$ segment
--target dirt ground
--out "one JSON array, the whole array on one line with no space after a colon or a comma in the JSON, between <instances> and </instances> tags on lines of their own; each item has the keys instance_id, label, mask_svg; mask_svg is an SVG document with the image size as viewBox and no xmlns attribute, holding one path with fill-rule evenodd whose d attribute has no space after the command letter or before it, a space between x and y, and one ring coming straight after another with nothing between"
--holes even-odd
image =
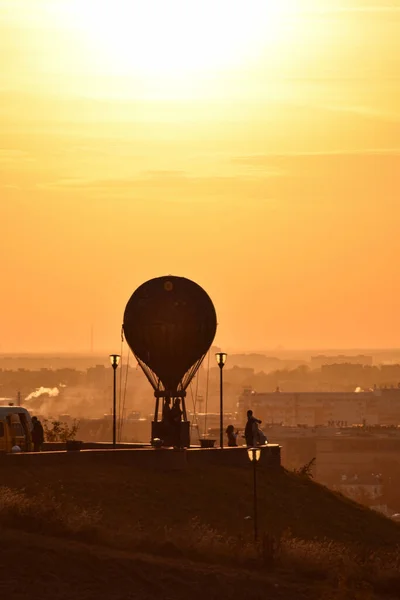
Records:
<instances>
[{"instance_id":1,"label":"dirt ground","mask_svg":"<svg viewBox=\"0 0 400 600\"><path fill-rule=\"evenodd\" d=\"M232 600L242 598L248 600L265 600L269 598L284 600L313 600L319 598L318 586L310 582L290 581L290 577L276 574L260 576L252 572L195 563L188 561L122 552L99 547L2 529L1 533L0 560L0 586L2 597L12 600L101 600L126 600L131 598L136 600Z\"/></svg>"}]
</instances>

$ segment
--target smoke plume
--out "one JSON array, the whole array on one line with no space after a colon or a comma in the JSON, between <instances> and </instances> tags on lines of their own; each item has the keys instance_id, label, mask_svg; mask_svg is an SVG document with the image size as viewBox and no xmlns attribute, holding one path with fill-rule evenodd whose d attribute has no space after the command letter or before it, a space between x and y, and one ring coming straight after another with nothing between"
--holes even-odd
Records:
<instances>
[{"instance_id":1,"label":"smoke plume","mask_svg":"<svg viewBox=\"0 0 400 600\"><path fill-rule=\"evenodd\" d=\"M43 395L47 395L49 397L56 397L59 395L59 391L57 387L51 388L40 387L35 391L28 395L25 399L25 401L30 401L30 400L38 398Z\"/></svg>"}]
</instances>

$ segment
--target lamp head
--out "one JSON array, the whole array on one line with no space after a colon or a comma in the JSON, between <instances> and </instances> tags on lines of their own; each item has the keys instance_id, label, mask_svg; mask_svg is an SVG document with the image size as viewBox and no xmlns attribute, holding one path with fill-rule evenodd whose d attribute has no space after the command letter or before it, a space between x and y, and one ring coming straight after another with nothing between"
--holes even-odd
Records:
<instances>
[{"instance_id":1,"label":"lamp head","mask_svg":"<svg viewBox=\"0 0 400 600\"><path fill-rule=\"evenodd\" d=\"M110 362L113 368L114 369L116 369L118 367L120 360L120 355L115 354L111 354L109 358L110 358Z\"/></svg>"},{"instance_id":2,"label":"lamp head","mask_svg":"<svg viewBox=\"0 0 400 600\"><path fill-rule=\"evenodd\" d=\"M216 356L216 360L218 365L221 369L223 368L226 362L227 356L227 354L222 352L218 352L215 356Z\"/></svg>"},{"instance_id":3,"label":"lamp head","mask_svg":"<svg viewBox=\"0 0 400 600\"><path fill-rule=\"evenodd\" d=\"M251 462L258 462L260 458L261 454L261 449L259 448L247 448L248 456Z\"/></svg>"}]
</instances>

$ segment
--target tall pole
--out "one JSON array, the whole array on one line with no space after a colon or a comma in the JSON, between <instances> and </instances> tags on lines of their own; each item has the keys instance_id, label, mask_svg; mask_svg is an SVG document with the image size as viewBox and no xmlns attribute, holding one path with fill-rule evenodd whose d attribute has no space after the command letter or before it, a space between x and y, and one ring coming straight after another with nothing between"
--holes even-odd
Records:
<instances>
[{"instance_id":1,"label":"tall pole","mask_svg":"<svg viewBox=\"0 0 400 600\"><path fill-rule=\"evenodd\" d=\"M115 449L116 443L116 367L113 366L113 445Z\"/></svg>"},{"instance_id":2,"label":"tall pole","mask_svg":"<svg viewBox=\"0 0 400 600\"><path fill-rule=\"evenodd\" d=\"M257 503L257 478L256 474L257 462L255 458L253 458L253 491L254 513L254 541L257 542L258 536L258 524Z\"/></svg>"},{"instance_id":3,"label":"tall pole","mask_svg":"<svg viewBox=\"0 0 400 600\"><path fill-rule=\"evenodd\" d=\"M221 365L220 368L220 448L223 449L223 369Z\"/></svg>"},{"instance_id":4,"label":"tall pole","mask_svg":"<svg viewBox=\"0 0 400 600\"><path fill-rule=\"evenodd\" d=\"M226 360L227 354L219 351L216 355L217 363L220 369L220 445L221 451L223 448L223 375L222 371Z\"/></svg>"},{"instance_id":5,"label":"tall pole","mask_svg":"<svg viewBox=\"0 0 400 600\"><path fill-rule=\"evenodd\" d=\"M116 445L116 370L120 361L121 356L116 354L112 354L109 356L113 371L113 410L112 408L113 416L113 438L112 440L114 449Z\"/></svg>"}]
</instances>

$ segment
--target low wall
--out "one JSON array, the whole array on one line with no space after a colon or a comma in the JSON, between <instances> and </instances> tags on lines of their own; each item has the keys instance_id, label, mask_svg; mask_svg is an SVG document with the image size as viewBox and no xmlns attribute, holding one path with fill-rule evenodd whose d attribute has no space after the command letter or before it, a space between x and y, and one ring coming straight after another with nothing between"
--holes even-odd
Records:
<instances>
[{"instance_id":1,"label":"low wall","mask_svg":"<svg viewBox=\"0 0 400 600\"><path fill-rule=\"evenodd\" d=\"M101 463L105 465L123 465L147 469L175 470L216 465L227 467L246 467L249 463L246 447L204 449L196 448L185 450L159 449L148 448L102 449L75 451L50 451L38 453L3 454L2 460L13 463L17 469L19 464L26 467L39 468L45 465L65 465L84 464L88 466ZM260 467L276 468L280 466L280 445L268 445L261 448Z\"/></svg>"},{"instance_id":2,"label":"low wall","mask_svg":"<svg viewBox=\"0 0 400 600\"><path fill-rule=\"evenodd\" d=\"M82 442L82 450L95 450L105 449L103 450L113 449L112 442ZM42 452L55 451L64 451L68 448L66 442L45 442L42 447ZM117 443L115 447L117 449L144 448L149 446L149 444L141 443Z\"/></svg>"},{"instance_id":3,"label":"low wall","mask_svg":"<svg viewBox=\"0 0 400 600\"><path fill-rule=\"evenodd\" d=\"M220 448L204 449L192 449L187 452L187 459L189 466L219 465L230 467L244 467L248 466L249 462L247 447L228 447L221 450ZM280 446L276 444L260 447L261 453L259 462L260 466L271 467L281 467L280 454Z\"/></svg>"}]
</instances>

